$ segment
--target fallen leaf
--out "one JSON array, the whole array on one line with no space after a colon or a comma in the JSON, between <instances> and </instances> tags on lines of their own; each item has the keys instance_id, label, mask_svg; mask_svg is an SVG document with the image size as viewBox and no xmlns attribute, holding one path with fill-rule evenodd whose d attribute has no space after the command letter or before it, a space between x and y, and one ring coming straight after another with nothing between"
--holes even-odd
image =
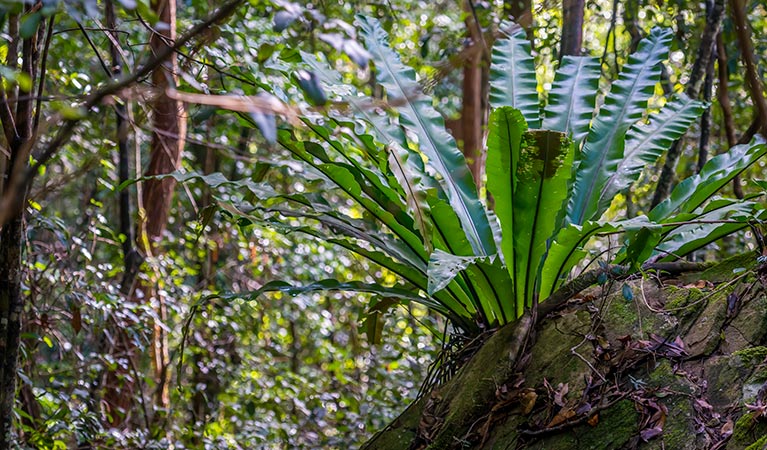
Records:
<instances>
[{"instance_id":1,"label":"fallen leaf","mask_svg":"<svg viewBox=\"0 0 767 450\"><path fill-rule=\"evenodd\" d=\"M640 432L640 436L643 441L647 442L652 439L660 435L663 431L659 425L654 427L645 429Z\"/></svg>"},{"instance_id":2,"label":"fallen leaf","mask_svg":"<svg viewBox=\"0 0 767 450\"><path fill-rule=\"evenodd\" d=\"M575 416L575 411L568 407L566 408L562 408L555 416L550 422L547 427L553 427L561 424L565 422L571 418Z\"/></svg>"},{"instance_id":3,"label":"fallen leaf","mask_svg":"<svg viewBox=\"0 0 767 450\"><path fill-rule=\"evenodd\" d=\"M720 431L723 437L728 437L733 434L734 428L734 424L732 419L728 418L728 419L722 427Z\"/></svg>"}]
</instances>

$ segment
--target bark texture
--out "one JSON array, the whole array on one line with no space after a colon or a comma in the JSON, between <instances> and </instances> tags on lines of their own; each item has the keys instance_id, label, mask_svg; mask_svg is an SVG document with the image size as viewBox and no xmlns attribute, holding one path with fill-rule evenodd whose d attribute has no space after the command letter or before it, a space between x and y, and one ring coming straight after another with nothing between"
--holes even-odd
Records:
<instances>
[{"instance_id":1,"label":"bark texture","mask_svg":"<svg viewBox=\"0 0 767 450\"><path fill-rule=\"evenodd\" d=\"M565 55L578 56L581 54L583 31L583 21L585 0L563 0L562 36L561 41L560 57Z\"/></svg>"},{"instance_id":2,"label":"bark texture","mask_svg":"<svg viewBox=\"0 0 767 450\"><path fill-rule=\"evenodd\" d=\"M152 105L152 139L150 152L150 163L144 175L160 175L174 172L179 166L185 142L186 128L186 118L184 106L181 102L169 98L165 93L167 88L174 87L178 79L178 65L176 57L172 55L166 62L152 73L152 81L157 93ZM142 209L138 247L145 256L154 257L160 252L158 245L166 228L172 199L176 184L173 178L165 178L160 180L150 179L143 185L142 202ZM155 323L151 351L155 381L158 385L155 391L155 403L157 407L168 408L169 356L167 335L159 323ZM150 40L150 46L155 54L161 53L171 46L176 38L176 2L172 0L158 0L152 3L160 21L169 24L166 29L154 34ZM160 321L166 320L167 312L164 298L155 290L152 274L148 274L150 282L142 283L137 287L137 297L151 302Z\"/></svg>"},{"instance_id":3,"label":"bark texture","mask_svg":"<svg viewBox=\"0 0 767 450\"><path fill-rule=\"evenodd\" d=\"M486 113L486 103L484 97L487 90L483 83L484 77L483 72L488 66L485 55L486 51L467 51L468 56L463 69L461 127L462 149L478 189L482 184L484 168L484 133ZM481 30L474 9L470 2L466 0L463 5L466 13L466 23L469 46L483 47L484 43Z\"/></svg>"},{"instance_id":4,"label":"bark texture","mask_svg":"<svg viewBox=\"0 0 767 450\"><path fill-rule=\"evenodd\" d=\"M1 224L0 235L0 449L9 448L12 442L13 410L16 395L21 326L24 302L21 294L22 271L22 255L24 232L24 208L27 192L23 190L15 194L18 198L14 199L19 206L7 211L8 219ZM7 100L0 109L0 118L3 128L5 141L3 146L9 150L7 155L0 153L0 192L5 193L8 187L24 176L33 142L34 104L33 96L26 95L20 99L15 86L10 83L0 88L3 99ZM10 16L9 20L8 49L5 65L17 70L18 52L21 48L21 71L36 85L42 32L35 31L29 38L21 39L18 33L19 16ZM27 4L26 10L40 6L35 4ZM45 30L44 24L37 29ZM5 83L0 78L0 86Z\"/></svg>"},{"instance_id":5,"label":"bark texture","mask_svg":"<svg viewBox=\"0 0 767 450\"><path fill-rule=\"evenodd\" d=\"M741 55L746 72L746 79L750 94L758 115L760 124L760 131L767 136L767 101L764 96L764 86L757 70L751 31L747 20L745 8L746 4L745 0L730 0L733 24L734 24Z\"/></svg>"}]
</instances>

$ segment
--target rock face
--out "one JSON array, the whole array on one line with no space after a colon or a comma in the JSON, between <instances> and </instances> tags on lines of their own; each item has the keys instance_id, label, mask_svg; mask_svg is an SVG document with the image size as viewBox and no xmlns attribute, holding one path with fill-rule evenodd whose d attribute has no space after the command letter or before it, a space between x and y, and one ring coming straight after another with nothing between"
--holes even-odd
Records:
<instances>
[{"instance_id":1,"label":"rock face","mask_svg":"<svg viewBox=\"0 0 767 450\"><path fill-rule=\"evenodd\" d=\"M546 317L531 331L531 319L527 316L495 333L452 378L415 402L396 420L362 447L366 450L447 449L721 449L734 450L767 448L767 298L764 274L758 274L756 253L735 257L704 271L673 279L654 274L595 287L572 299L563 309Z\"/></svg>"}]
</instances>

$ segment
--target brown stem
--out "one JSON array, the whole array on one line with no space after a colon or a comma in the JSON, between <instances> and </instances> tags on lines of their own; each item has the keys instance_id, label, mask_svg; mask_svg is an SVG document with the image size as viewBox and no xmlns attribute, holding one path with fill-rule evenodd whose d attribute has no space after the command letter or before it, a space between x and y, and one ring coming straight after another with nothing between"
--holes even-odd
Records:
<instances>
[{"instance_id":1,"label":"brown stem","mask_svg":"<svg viewBox=\"0 0 767 450\"><path fill-rule=\"evenodd\" d=\"M37 100L35 108L35 115L33 125L33 135L36 135L38 130L42 109L43 94L44 90L48 55L53 33L53 28L55 21L55 14L48 17L48 23L43 46L43 51L40 64L40 71L37 95Z\"/></svg>"},{"instance_id":2,"label":"brown stem","mask_svg":"<svg viewBox=\"0 0 767 450\"><path fill-rule=\"evenodd\" d=\"M701 128L699 140L699 144L697 170L698 174L701 171L707 160L708 156L710 141L711 119L711 109L709 105L704 111L701 117ZM714 62L711 58L706 74L703 89L703 99L707 104L710 103L712 94L714 73Z\"/></svg>"},{"instance_id":3,"label":"brown stem","mask_svg":"<svg viewBox=\"0 0 767 450\"><path fill-rule=\"evenodd\" d=\"M468 163L478 191L482 183L483 168L484 164L483 157L483 139L484 135L483 124L484 112L482 108L482 69L484 52L472 52L463 69L461 127L462 149ZM464 8L467 12L466 27L470 41L468 45L478 46L482 44L482 31L476 17L473 13L473 7L469 0L464 0Z\"/></svg>"},{"instance_id":4,"label":"brown stem","mask_svg":"<svg viewBox=\"0 0 767 450\"><path fill-rule=\"evenodd\" d=\"M17 208L9 215L9 219L0 232L0 449L10 448L17 378L16 376L20 344L21 325L24 301L21 292L22 261L21 257L24 239L24 219L23 208ZM11 175L16 167L24 167L28 159L28 150L32 141L33 95L16 102L16 117L14 135L10 145L10 158L3 174L11 180L9 187L13 187ZM22 61L21 70L35 85L36 73L39 52L37 32L22 42ZM17 193L21 205L25 204L26 188ZM27 11L34 5L26 5ZM15 45L10 46L15 49Z\"/></svg>"},{"instance_id":5,"label":"brown stem","mask_svg":"<svg viewBox=\"0 0 767 450\"><path fill-rule=\"evenodd\" d=\"M514 21L525 29L528 31L528 37L531 37L530 33L532 32L532 0L504 0L503 9L506 18L513 18Z\"/></svg>"}]
</instances>

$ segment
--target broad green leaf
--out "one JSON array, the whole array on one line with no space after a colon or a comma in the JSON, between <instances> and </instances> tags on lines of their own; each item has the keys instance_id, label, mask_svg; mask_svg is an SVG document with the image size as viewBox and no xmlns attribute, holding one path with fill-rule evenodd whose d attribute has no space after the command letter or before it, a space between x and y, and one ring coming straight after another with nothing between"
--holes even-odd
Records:
<instances>
[{"instance_id":1,"label":"broad green leaf","mask_svg":"<svg viewBox=\"0 0 767 450\"><path fill-rule=\"evenodd\" d=\"M600 222L588 221L581 225L569 224L558 233L549 250L543 264L539 294L542 301L549 297L565 280L573 267L587 255L583 248L590 238L599 232L605 231L607 227Z\"/></svg>"},{"instance_id":2,"label":"broad green leaf","mask_svg":"<svg viewBox=\"0 0 767 450\"><path fill-rule=\"evenodd\" d=\"M652 221L664 221L675 214L692 212L706 201L739 174L750 166L767 153L767 145L761 140L756 140L749 144L739 145L732 148L727 152L716 156L706 163L700 173L686 179L676 186L668 199L657 205L648 215Z\"/></svg>"},{"instance_id":3,"label":"broad green leaf","mask_svg":"<svg viewBox=\"0 0 767 450\"><path fill-rule=\"evenodd\" d=\"M519 112L509 106L492 111L488 144L488 190L493 194L503 234L502 249L509 274L515 281L517 314L521 314L523 306L530 307L537 296L541 264L551 238L560 230L564 217L563 212L568 196L568 183L571 177L574 154L573 144L563 132L537 130L524 133L524 123Z\"/></svg>"},{"instance_id":4,"label":"broad green leaf","mask_svg":"<svg viewBox=\"0 0 767 450\"><path fill-rule=\"evenodd\" d=\"M628 129L641 118L654 91L654 87L660 78L660 63L667 57L671 31L655 28L648 37L642 40L637 51L630 56L619 77L612 85L611 90L592 125L584 143L580 162L568 211L568 218L571 223L580 224L586 221L599 219L602 212L599 208L599 198L609 179L616 171L624 155L625 135Z\"/></svg>"},{"instance_id":5,"label":"broad green leaf","mask_svg":"<svg viewBox=\"0 0 767 450\"><path fill-rule=\"evenodd\" d=\"M516 184L516 175L519 162L519 149L521 145L522 137L528 127L520 111L509 107L504 107L495 110L491 113L489 121L489 131L487 143L487 189L493 196L495 203L495 213L500 223L502 236L501 251L510 275L514 280L517 272L516 264L517 260L514 238L516 231L514 226L515 222L514 218L515 212L514 203ZM515 291L513 295L516 301L517 295Z\"/></svg>"},{"instance_id":6,"label":"broad green leaf","mask_svg":"<svg viewBox=\"0 0 767 450\"><path fill-rule=\"evenodd\" d=\"M377 311L373 311L365 316L363 320L363 326L369 343L374 344L380 344L382 340L383 327L384 323L381 319L382 313Z\"/></svg>"},{"instance_id":7,"label":"broad green leaf","mask_svg":"<svg viewBox=\"0 0 767 450\"><path fill-rule=\"evenodd\" d=\"M479 261L469 266L466 270L470 281L477 291L481 308L487 318L490 325L495 325L508 323L522 315L516 309L513 293L513 281L508 272L497 256L488 260Z\"/></svg>"},{"instance_id":8,"label":"broad green leaf","mask_svg":"<svg viewBox=\"0 0 767 450\"><path fill-rule=\"evenodd\" d=\"M441 177L440 183L446 192L450 204L456 212L472 247L477 255L489 255L495 253L495 247L492 232L486 216L484 207L479 200L474 182L464 157L458 148L452 136L446 131L443 117L431 106L431 100L423 95L417 82L413 69L402 64L397 54L388 45L388 37L376 19L358 16L364 38L377 70L377 80L385 87L389 103L399 105L397 109L400 115L400 123L414 132L418 138L419 148L428 159L427 163L433 167Z\"/></svg>"},{"instance_id":9,"label":"broad green leaf","mask_svg":"<svg viewBox=\"0 0 767 450\"><path fill-rule=\"evenodd\" d=\"M349 241L351 240L330 238L325 241L338 245L362 256L382 266L391 271L425 292L429 290L427 277L423 272L419 271L395 261L383 253L367 249ZM455 313L467 319L471 319L475 309L471 307L466 307L472 303L460 288L450 289L443 289L450 284L450 280L437 292L428 292L429 295ZM304 231L310 234L314 234L310 231Z\"/></svg>"},{"instance_id":10,"label":"broad green leaf","mask_svg":"<svg viewBox=\"0 0 767 450\"><path fill-rule=\"evenodd\" d=\"M430 256L428 266L428 286L427 293L431 295L445 288L459 273L463 271L470 265L484 258L479 256L458 256L450 254L438 249L433 252Z\"/></svg>"},{"instance_id":11,"label":"broad green leaf","mask_svg":"<svg viewBox=\"0 0 767 450\"><path fill-rule=\"evenodd\" d=\"M602 191L599 201L599 211L606 210L616 195L628 187L638 179L642 171L646 166L654 164L662 154L668 150L674 141L682 137L690 126L699 118L705 108L702 102L691 99L683 94L679 94L670 100L659 113L650 115L648 124L636 123L627 133L623 159L619 163L615 173L610 177Z\"/></svg>"},{"instance_id":12,"label":"broad green leaf","mask_svg":"<svg viewBox=\"0 0 767 450\"><path fill-rule=\"evenodd\" d=\"M523 135L516 175L516 187L513 200L514 214L514 236L516 279L518 303L524 297L526 306L530 308L537 299L537 290L542 262L550 241L563 225L564 217L563 212L567 205L568 192L575 152L573 143L564 133L551 131L532 131Z\"/></svg>"},{"instance_id":13,"label":"broad green leaf","mask_svg":"<svg viewBox=\"0 0 767 450\"><path fill-rule=\"evenodd\" d=\"M440 304L426 297L419 296L416 292L400 287L388 287L373 283L364 283L355 281L343 282L333 279L328 279L300 286L277 280L266 283L259 289L247 292L227 293L216 294L207 298L220 298L224 300L231 300L240 299L248 301L255 301L265 293L280 292L293 296L317 292L330 291L339 291L369 293L420 303L441 313L447 312Z\"/></svg>"},{"instance_id":14,"label":"broad green leaf","mask_svg":"<svg viewBox=\"0 0 767 450\"><path fill-rule=\"evenodd\" d=\"M389 169L396 182L400 187L408 210L412 215L416 227L423 238L425 247L430 250L431 221L429 219L429 210L426 194L427 185L434 183L426 173L424 165L419 155L408 147L408 143L402 128L394 124L386 113L378 113L378 109L363 105L361 99L347 92L349 87L344 84L337 72L332 70L322 61L318 60L316 56L301 52L302 58L318 76L322 82L329 86L329 90L343 92L341 99L349 104L354 117L347 120L361 119L369 124L378 141L384 144L385 157L387 165L381 169ZM355 134L357 138L364 139L359 130L355 128ZM338 120L340 113L336 112L334 116ZM346 151L338 150L346 156Z\"/></svg>"},{"instance_id":15,"label":"broad green leaf","mask_svg":"<svg viewBox=\"0 0 767 450\"><path fill-rule=\"evenodd\" d=\"M491 108L497 108L508 106L518 109L522 114L530 128L540 128L540 102L537 89L537 81L534 60L531 54L531 45L523 28L515 26L512 32L497 40L492 49L492 60L490 70L490 90L489 97ZM500 28L508 28L509 24L504 22Z\"/></svg>"},{"instance_id":16,"label":"broad green leaf","mask_svg":"<svg viewBox=\"0 0 767 450\"><path fill-rule=\"evenodd\" d=\"M648 230L654 233L660 232L661 228L659 224L651 222L646 216L638 216L628 220L605 223L604 222L588 221L582 225L570 224L565 227L558 233L551 246L544 261L541 277L540 298L545 299L553 293L566 279L572 268L587 256L587 252L583 250L588 241L598 233L637 232ZM626 256L624 252L620 259L616 258L612 263L621 264Z\"/></svg>"},{"instance_id":17,"label":"broad green leaf","mask_svg":"<svg viewBox=\"0 0 767 450\"><path fill-rule=\"evenodd\" d=\"M437 249L430 257L428 273L429 293L432 294L443 289L461 273L465 271L475 292L474 296L477 308L481 313L485 322L490 325L505 323L516 317L514 309L513 299L510 289L512 282L507 272L494 257L458 256L447 253ZM505 296L508 300L504 305L501 301Z\"/></svg>"},{"instance_id":18,"label":"broad green leaf","mask_svg":"<svg viewBox=\"0 0 767 450\"><path fill-rule=\"evenodd\" d=\"M411 168L403 158L407 158L411 155L403 151L401 152L396 148L387 148L389 167L397 181L404 191L405 198L407 203L408 210L413 216L415 224L424 241L425 248L430 251L432 247L431 241L432 223L429 217L429 208L426 191L420 181L420 177L412 172Z\"/></svg>"},{"instance_id":19,"label":"broad green leaf","mask_svg":"<svg viewBox=\"0 0 767 450\"><path fill-rule=\"evenodd\" d=\"M33 36L37 31L43 17L42 11L38 11L27 14L22 15L19 28L19 36L24 39L27 39Z\"/></svg>"},{"instance_id":20,"label":"broad green leaf","mask_svg":"<svg viewBox=\"0 0 767 450\"><path fill-rule=\"evenodd\" d=\"M458 218L455 212L447 202L437 198L430 196L428 200L430 204L431 217L435 224L432 236L435 248L440 249L448 253L460 256L475 256L472 248L466 236L463 232Z\"/></svg>"},{"instance_id":21,"label":"broad green leaf","mask_svg":"<svg viewBox=\"0 0 767 450\"><path fill-rule=\"evenodd\" d=\"M755 202L734 201L730 199L718 199L708 204L705 209L696 211L694 220L688 220L689 223L675 228L665 236L663 241L657 247L658 253L662 256L662 260L671 260L682 257L723 237L748 227L748 221L753 219L764 218L765 210L757 210ZM727 222L715 223L726 219L739 220L739 223L731 223Z\"/></svg>"},{"instance_id":22,"label":"broad green leaf","mask_svg":"<svg viewBox=\"0 0 767 450\"><path fill-rule=\"evenodd\" d=\"M370 213L379 222L389 228L396 237L404 242L410 249L414 253L425 261L427 256L422 242L414 232L406 226L397 221L393 215L378 203L363 195L362 188L352 173L345 167L335 164L318 164L313 161L313 157L303 148L303 143L292 140L292 135L285 130L281 130L279 142L284 147L289 150L297 157L305 161L324 174L341 189Z\"/></svg>"},{"instance_id":23,"label":"broad green leaf","mask_svg":"<svg viewBox=\"0 0 767 450\"><path fill-rule=\"evenodd\" d=\"M596 96L599 91L599 81L601 73L599 59L595 57L578 57L566 55L562 59L560 66L556 73L553 85L548 97L548 104L545 109L545 117L543 121L543 128L552 130L561 131L571 136L577 149L589 130L589 126L595 110Z\"/></svg>"}]
</instances>

